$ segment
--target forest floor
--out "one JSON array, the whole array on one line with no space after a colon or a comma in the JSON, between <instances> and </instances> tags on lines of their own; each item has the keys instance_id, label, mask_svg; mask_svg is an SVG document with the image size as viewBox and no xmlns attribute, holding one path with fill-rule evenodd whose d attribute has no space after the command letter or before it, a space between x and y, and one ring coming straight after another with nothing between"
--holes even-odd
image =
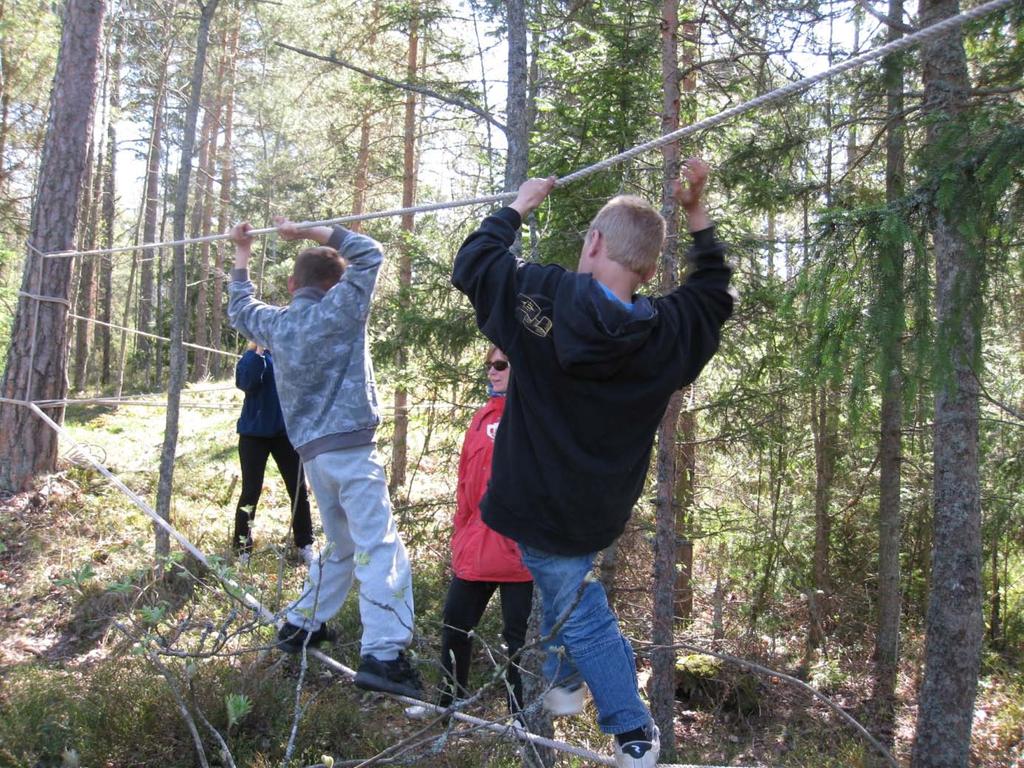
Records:
<instances>
[{"instance_id":1,"label":"forest floor","mask_svg":"<svg viewBox=\"0 0 1024 768\"><path fill-rule=\"evenodd\" d=\"M189 387L175 462L174 525L205 553L213 556L213 571L178 553L154 569L152 524L142 512L65 444L61 470L32 492L0 498L0 724L0 766L71 766L318 765L331 755L338 765L355 765L400 742L403 749L381 761L421 766L520 765L521 758L514 740L406 718L400 703L360 691L313 659L307 666L270 648L274 633L217 580L231 577L275 612L300 588L304 569L287 539L288 499L273 467L255 521L256 552L246 568L233 561L228 544L238 479L234 424L240 400L228 381ZM743 676L719 664L704 665L713 684L676 703L677 760L694 764L827 767L878 765L867 743L825 706L779 677L755 679L748 700L737 702ZM447 579L447 542L460 430L467 414L453 411L414 433L431 435L410 448L416 468L395 513L413 561L417 615L416 655L428 686L436 685L440 611ZM161 408L76 406L67 412L66 426L86 451L149 501L155 493L165 414ZM992 654L986 656L976 709L972 766L1024 768L1024 676ZM870 645L862 632L849 627L831 638L827 653L801 670L802 677L870 728ZM737 612L720 649L792 675L804 634L798 606L778 610L772 635L742 636ZM623 539L615 596L624 628L632 638L649 637L648 545L641 529L632 528ZM907 637L895 719L890 728L898 761L907 765L913 733L920 637ZM556 722L556 737L607 755L610 741L596 730L591 707L584 716ZM358 664L358 615L351 600L334 622L342 638L330 654L351 668ZM481 717L503 717L502 695L492 690L470 712ZM499 618L492 609L479 629L480 645L498 648ZM487 654L481 646L474 672L477 685L486 682ZM681 640L701 645L706 618ZM556 766L585 765L579 759L559 756ZM639 642L642 681L649 672Z\"/></svg>"}]
</instances>

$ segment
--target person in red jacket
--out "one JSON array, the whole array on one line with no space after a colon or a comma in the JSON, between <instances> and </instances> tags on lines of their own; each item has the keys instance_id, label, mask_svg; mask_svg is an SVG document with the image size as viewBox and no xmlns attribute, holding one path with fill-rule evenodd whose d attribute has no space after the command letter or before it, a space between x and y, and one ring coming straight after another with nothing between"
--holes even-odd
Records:
<instances>
[{"instance_id":1,"label":"person in red jacket","mask_svg":"<svg viewBox=\"0 0 1024 768\"><path fill-rule=\"evenodd\" d=\"M518 547L514 542L490 529L481 518L479 503L488 487L495 436L504 410L511 371L507 357L502 350L492 347L486 359L489 400L474 416L465 436L460 457L453 536L451 541L453 578L448 590L443 612L441 660L445 675L442 681L441 706L448 707L455 697L467 697L472 647L471 630L477 626L490 599L496 590L500 593L503 626L502 633L509 657L513 658L523 646L530 612L533 586L531 575L522 562ZM515 663L508 667L509 707L514 714L520 710L523 696L520 672Z\"/></svg>"}]
</instances>

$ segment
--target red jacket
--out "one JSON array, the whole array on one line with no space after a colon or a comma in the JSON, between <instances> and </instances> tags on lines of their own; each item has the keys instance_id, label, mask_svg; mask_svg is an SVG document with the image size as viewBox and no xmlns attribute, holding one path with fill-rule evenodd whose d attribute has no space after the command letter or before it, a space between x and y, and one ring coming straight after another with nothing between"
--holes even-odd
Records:
<instances>
[{"instance_id":1,"label":"red jacket","mask_svg":"<svg viewBox=\"0 0 1024 768\"><path fill-rule=\"evenodd\" d=\"M460 459L456 500L457 504L452 541L452 565L456 577L470 581L525 582L533 580L530 573L522 563L519 549L514 542L489 528L481 519L479 503L485 492L490 478L494 440L505 405L506 397L491 397L487 404L476 413L465 436Z\"/></svg>"}]
</instances>

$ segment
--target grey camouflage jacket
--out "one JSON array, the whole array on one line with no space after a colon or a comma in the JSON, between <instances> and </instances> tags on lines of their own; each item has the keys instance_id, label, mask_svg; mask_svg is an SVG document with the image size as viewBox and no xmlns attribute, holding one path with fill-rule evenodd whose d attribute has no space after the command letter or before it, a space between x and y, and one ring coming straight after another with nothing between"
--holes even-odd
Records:
<instances>
[{"instance_id":1,"label":"grey camouflage jacket","mask_svg":"<svg viewBox=\"0 0 1024 768\"><path fill-rule=\"evenodd\" d=\"M380 244L368 237L335 225L328 244L337 249L349 264L340 281L327 291L307 286L294 292L291 303L283 308L256 300L247 269L232 269L229 287L228 317L233 327L250 340L273 351L279 396L289 438L304 461L324 452L373 442L379 416L376 389L367 340L367 322L375 285L383 257Z\"/></svg>"}]
</instances>

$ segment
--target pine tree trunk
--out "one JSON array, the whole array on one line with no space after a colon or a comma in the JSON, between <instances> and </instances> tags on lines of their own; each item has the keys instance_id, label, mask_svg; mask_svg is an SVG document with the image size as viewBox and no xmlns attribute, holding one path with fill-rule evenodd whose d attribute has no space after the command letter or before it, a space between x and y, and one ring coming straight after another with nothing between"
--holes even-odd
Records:
<instances>
[{"instance_id":1,"label":"pine tree trunk","mask_svg":"<svg viewBox=\"0 0 1024 768\"><path fill-rule=\"evenodd\" d=\"M364 213L369 184L369 172L370 142L372 126L371 118L373 113L370 100L366 99L363 103L360 120L360 136L354 178L354 188L352 210L353 215ZM380 3L375 1L372 8L369 28L370 32L366 44L366 49L373 52L376 42L376 33L380 10ZM362 232L362 222L354 221L349 228L353 231ZM372 82L369 77L363 76L363 85L368 85Z\"/></svg>"},{"instance_id":2,"label":"pine tree trunk","mask_svg":"<svg viewBox=\"0 0 1024 768\"><path fill-rule=\"evenodd\" d=\"M656 462L655 521L652 623L652 674L649 686L651 713L661 732L662 753L669 762L675 757L674 718L675 666L674 636L675 620L674 616L677 554L675 490L677 453L677 428L683 395L677 391L671 398L658 430ZM678 142L673 142L662 147L662 214L667 224L667 235L661 256L662 292L676 287L679 278L678 245L680 226L679 208L673 193L673 182L680 177L680 155ZM678 19L679 0L664 0L661 7L662 65L662 93L663 99L661 133L666 134L679 127Z\"/></svg>"},{"instance_id":3,"label":"pine tree trunk","mask_svg":"<svg viewBox=\"0 0 1024 768\"><path fill-rule=\"evenodd\" d=\"M825 382L818 386L812 400L812 424L814 437L815 467L814 515L815 521L815 543L813 555L813 587L808 596L809 623L805 662L809 662L812 651L822 646L825 638L825 627L826 601L831 592L830 573L830 553L832 518L831 503L838 445L837 416L838 386L833 382Z\"/></svg>"},{"instance_id":4,"label":"pine tree trunk","mask_svg":"<svg viewBox=\"0 0 1024 768\"><path fill-rule=\"evenodd\" d=\"M94 324L89 321L94 318L96 289L96 256L80 256L75 258L79 263L77 296L75 312L81 318L76 320L75 347L72 387L75 392L82 392L85 388L91 354ZM94 167L95 147L91 145L88 158L89 169L83 188L82 200L80 207L82 212L78 246L83 250L95 249L95 181L101 174L101 170Z\"/></svg>"},{"instance_id":5,"label":"pine tree trunk","mask_svg":"<svg viewBox=\"0 0 1024 768\"><path fill-rule=\"evenodd\" d=\"M207 111L209 127L206 133L204 156L200 163L199 192L195 206L200 220L199 233L203 238L211 234L214 208L213 183L217 161L217 149L221 116L223 108L223 84L228 61L228 53L222 52L218 66ZM211 246L209 242L203 242L199 244L198 271L194 333L195 343L200 346L210 346L210 310ZM205 379L209 373L209 353L203 350L196 350L192 378L197 381ZM221 47L225 48L228 37L226 29L221 38Z\"/></svg>"},{"instance_id":6,"label":"pine tree trunk","mask_svg":"<svg viewBox=\"0 0 1024 768\"><path fill-rule=\"evenodd\" d=\"M165 520L170 521L170 513L181 391L185 383L187 362L183 344L183 336L186 306L185 246L174 246L170 356L165 433L161 454L156 511ZM173 221L173 240L184 240L190 176L210 25L219 0L207 0L202 9L197 34L196 52L186 113ZM155 525L155 554L158 560L164 560L169 553L169 536L163 528Z\"/></svg>"},{"instance_id":7,"label":"pine tree trunk","mask_svg":"<svg viewBox=\"0 0 1024 768\"><path fill-rule=\"evenodd\" d=\"M234 87L237 63L240 20L236 18L231 30L225 54L229 60L227 73L226 96L224 108L223 142L218 156L221 164L221 175L218 231L225 232L231 227L230 214L230 204L232 196L233 172L232 152L234 112ZM223 330L225 269L219 264L214 264L213 303L210 334L210 346L219 349L223 346ZM215 355L211 365L215 379L226 374L225 355Z\"/></svg>"},{"instance_id":8,"label":"pine tree trunk","mask_svg":"<svg viewBox=\"0 0 1024 768\"><path fill-rule=\"evenodd\" d=\"M878 623L874 651L875 668L874 697L886 730L884 736L887 744L892 744L891 730L899 650L901 599L900 559L902 516L900 501L902 465L902 358L902 335L905 327L904 276L904 244L900 242L887 242L880 253L880 305L886 308L887 329L880 341L881 366L883 379L879 444L879 508ZM891 117L886 139L886 200L890 207L904 196L904 171L903 66L899 56L890 56L883 62L887 91L887 112ZM901 37L896 25L902 24L903 0L889 0L890 41Z\"/></svg>"},{"instance_id":9,"label":"pine tree trunk","mask_svg":"<svg viewBox=\"0 0 1024 768\"><path fill-rule=\"evenodd\" d=\"M402 379L406 368L408 355L401 328L399 328L400 345L395 358L396 369L399 379L394 395L394 431L392 445L392 464L389 490L393 497L405 486L407 467L408 430L408 391ZM405 104L403 138L403 183L402 208L412 206L415 198L416 170L416 93L407 90ZM414 215L406 214L401 217L401 229L404 234L399 266L399 294L403 304L410 291L412 278L411 241L414 230ZM407 82L415 83L417 78L419 34L418 10L414 7L410 25L407 64Z\"/></svg>"},{"instance_id":10,"label":"pine tree trunk","mask_svg":"<svg viewBox=\"0 0 1024 768\"><path fill-rule=\"evenodd\" d=\"M26 259L21 291L69 300L71 258L42 259L40 253L73 249L79 213L79 197L87 165L97 87L105 4L86 0L69 0L64 13L62 33L28 241L34 249ZM16 309L0 396L16 400L61 399L66 396L67 305L56 302L40 302L21 296ZM35 475L55 471L59 443L55 432L42 428L32 413L22 405L0 402L0 487L14 491L28 490ZM57 422L63 419L63 407L48 409Z\"/></svg>"},{"instance_id":11,"label":"pine tree trunk","mask_svg":"<svg viewBox=\"0 0 1024 768\"><path fill-rule=\"evenodd\" d=\"M108 77L110 87L109 112L107 130L107 155L102 194L103 245L108 248L113 247L116 207L115 191L116 177L117 134L116 126L120 109L120 77L122 36L117 32L114 42L114 49L110 59ZM113 314L113 256L109 254L100 257L100 319L105 323L111 323ZM104 388L109 385L111 372L111 328L101 325L98 329L102 351L100 382Z\"/></svg>"},{"instance_id":12,"label":"pine tree trunk","mask_svg":"<svg viewBox=\"0 0 1024 768\"><path fill-rule=\"evenodd\" d=\"M527 102L528 56L525 0L506 0L508 47L508 80L506 118L506 129L507 147L505 174L505 191L516 190L528 178L529 134Z\"/></svg>"},{"instance_id":13,"label":"pine tree trunk","mask_svg":"<svg viewBox=\"0 0 1024 768\"><path fill-rule=\"evenodd\" d=\"M144 243L156 242L158 212L160 205L160 174L165 92L166 88L167 64L165 59L161 72L159 84L154 95L152 120L147 158L142 237ZM151 334L154 329L154 305L156 301L155 293L154 262L159 257L155 249L144 249L141 256L139 271L139 296L138 329ZM162 353L146 336L138 336L137 349L142 362L143 380L150 385L156 382L154 354L158 355Z\"/></svg>"},{"instance_id":14,"label":"pine tree trunk","mask_svg":"<svg viewBox=\"0 0 1024 768\"><path fill-rule=\"evenodd\" d=\"M974 370L980 359L981 289L984 261L971 251L963 233L943 209L935 207L932 234L936 269L935 292L938 348L945 363L936 384L934 427L934 534L931 587L927 620L924 678L919 696L918 723L911 764L915 768L964 768L969 764L971 731L983 636L979 459L979 385ZM921 46L925 109L933 118L941 115L953 120L965 110L971 87L960 28ZM960 12L957 0L923 0L920 6L922 27ZM928 125L926 142L936 145L950 120L933 119ZM957 214L970 221L972 212L961 209ZM958 205L970 205L971 196L963 196Z\"/></svg>"}]
</instances>

